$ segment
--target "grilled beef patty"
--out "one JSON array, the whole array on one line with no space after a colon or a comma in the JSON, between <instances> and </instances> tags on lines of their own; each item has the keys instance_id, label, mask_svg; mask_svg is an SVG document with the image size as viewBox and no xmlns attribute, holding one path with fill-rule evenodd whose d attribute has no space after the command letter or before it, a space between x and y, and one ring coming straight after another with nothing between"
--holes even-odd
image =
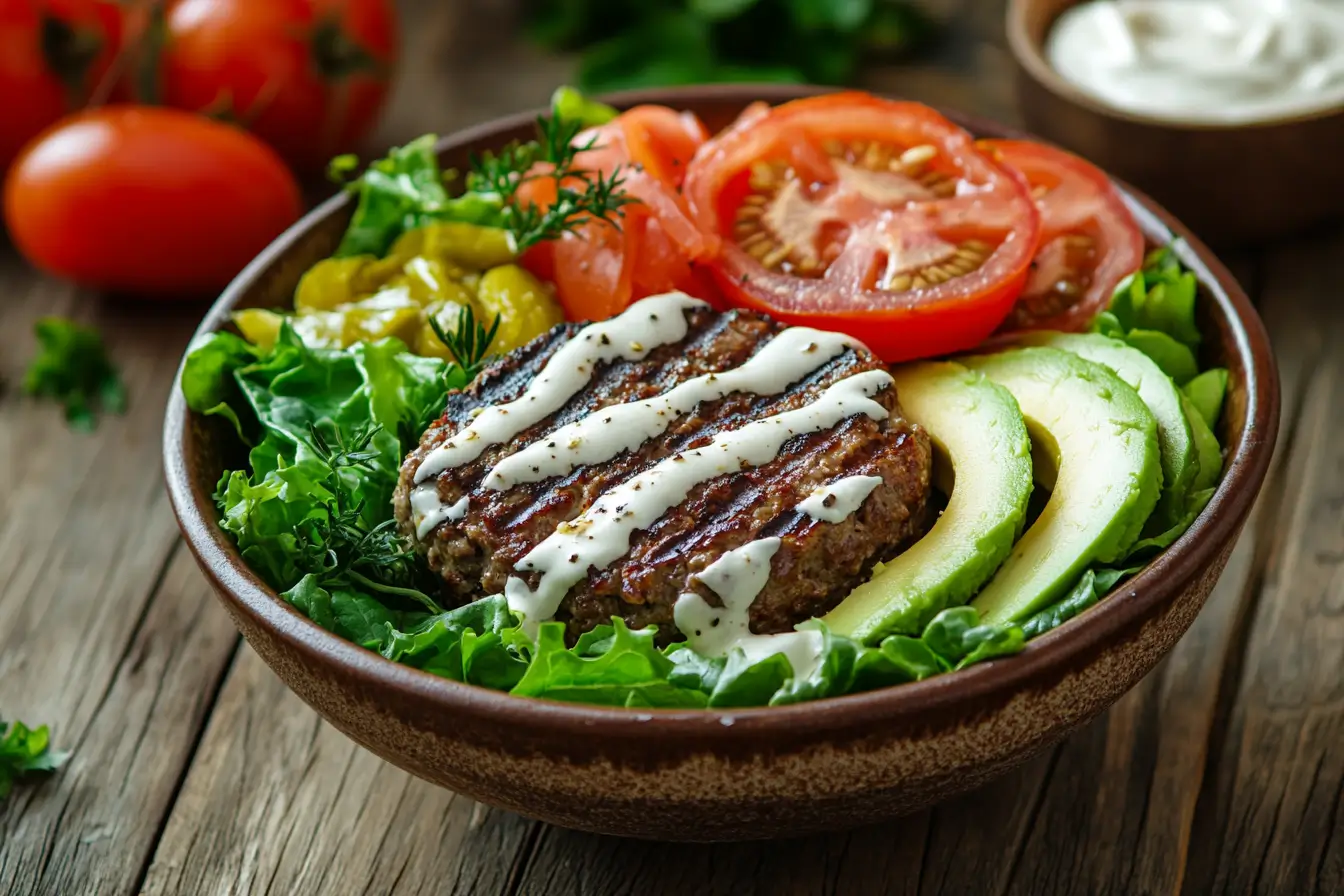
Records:
<instances>
[{"instance_id":1,"label":"grilled beef patty","mask_svg":"<svg viewBox=\"0 0 1344 896\"><path fill-rule=\"evenodd\" d=\"M880 561L889 558L923 531L932 455L926 433L901 417L893 385L872 397L891 413L884 421L856 413L828 430L791 437L771 462L707 480L648 528L635 531L626 554L569 589L554 618L567 623L571 638L619 615L633 628L657 624L662 643L677 639L672 610L680 594L694 590L715 606L721 601L694 577L726 552L761 537L780 537L768 583L751 604L751 629L757 633L785 632L801 621L827 612ZM535 575L515 572L516 563L563 524L578 517L602 494L665 459L707 445L715 436L753 421L808 405L835 382L884 365L862 348L848 348L775 396L733 393L717 401L705 401L673 421L664 433L607 461L580 466L568 473L500 490L484 487L485 478L498 461L605 407L652 398L693 377L739 367L784 328L766 316L742 310L721 314L704 307L687 310L687 338L655 349L642 359L598 364L588 384L555 413L503 444L490 446L474 460L438 474L432 482L445 506L469 497L464 517L441 522L418 540L410 499L415 475L426 455L468 426L481 409L518 399L554 354L582 328L564 324L490 365L467 389L449 394L446 411L403 462L394 506L400 529L425 552L431 568L443 577L446 598L455 604L502 591L511 574L535 582ZM854 513L837 522L822 521L796 508L819 487L856 474L882 478Z\"/></svg>"}]
</instances>

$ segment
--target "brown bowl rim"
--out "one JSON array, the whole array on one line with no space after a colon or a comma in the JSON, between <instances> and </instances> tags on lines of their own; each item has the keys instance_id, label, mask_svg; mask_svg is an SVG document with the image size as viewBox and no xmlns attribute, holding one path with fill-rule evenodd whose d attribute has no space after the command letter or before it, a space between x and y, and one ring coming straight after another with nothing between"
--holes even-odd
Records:
<instances>
[{"instance_id":1,"label":"brown bowl rim","mask_svg":"<svg viewBox=\"0 0 1344 896\"><path fill-rule=\"evenodd\" d=\"M1042 46L1030 37L1027 26L1027 13L1039 0L1009 0L1005 16L1007 43L1017 62L1037 83L1054 95L1099 116L1152 128L1183 132L1222 133L1265 130L1344 115L1344 94L1335 104L1307 111L1283 114L1264 119L1237 123L1226 123L1186 120L1128 111L1109 104L1093 96L1057 73L1045 58Z\"/></svg>"},{"instance_id":2,"label":"brown bowl rim","mask_svg":"<svg viewBox=\"0 0 1344 896\"><path fill-rule=\"evenodd\" d=\"M445 679L387 659L321 628L282 600L246 566L216 520L210 495L193 487L187 463L192 432L178 373L164 419L164 465L170 502L189 548L221 598L310 664L341 666L348 686L367 694L385 688L425 702L427 709L515 725L614 738L654 736L686 742L704 738L723 743L749 741L759 733L786 729L795 734L823 733L849 725L915 717L993 698L1005 702L1038 679L1071 668L1071 661L1103 647L1118 634L1144 622L1156 609L1178 597L1186 585L1213 563L1219 550L1237 534L1266 475L1278 431L1279 397L1277 373L1267 333L1248 297L1217 258L1177 220L1146 196L1116 180L1149 232L1157 225L1184 241L1183 260L1206 272L1219 288L1211 291L1246 370L1246 424L1227 456L1224 475L1213 498L1187 532L1117 591L1080 616L1029 642L1020 654L912 683L788 706L689 710L615 708L522 697ZM601 98L622 107L653 101L685 109L701 102L776 102L834 90L809 86L720 84L623 92ZM339 194L317 206L272 243L235 278L205 316L190 344L225 325L231 308L264 270L278 260L308 229L349 201ZM439 149L458 146L529 123L540 109L494 119L459 131L441 141ZM998 124L944 112L974 133L1019 134Z\"/></svg>"}]
</instances>

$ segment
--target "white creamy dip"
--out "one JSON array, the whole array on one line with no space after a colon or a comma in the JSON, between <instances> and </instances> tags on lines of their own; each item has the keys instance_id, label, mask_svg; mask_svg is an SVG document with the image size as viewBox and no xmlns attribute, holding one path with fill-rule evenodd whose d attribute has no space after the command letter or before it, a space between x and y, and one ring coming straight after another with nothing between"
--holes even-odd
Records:
<instances>
[{"instance_id":1,"label":"white creamy dip","mask_svg":"<svg viewBox=\"0 0 1344 896\"><path fill-rule=\"evenodd\" d=\"M1091 0L1062 12L1047 36L1044 49L1049 63L1059 74L1105 103L1125 111L1201 124L1243 124L1316 111L1344 103L1344 3L1339 0Z\"/></svg>"}]
</instances>

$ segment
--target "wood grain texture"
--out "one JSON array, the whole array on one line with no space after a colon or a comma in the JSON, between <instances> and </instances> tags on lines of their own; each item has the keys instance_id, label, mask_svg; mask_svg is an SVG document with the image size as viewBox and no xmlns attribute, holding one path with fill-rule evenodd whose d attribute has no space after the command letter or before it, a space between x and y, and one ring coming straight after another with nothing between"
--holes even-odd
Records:
<instances>
[{"instance_id":1,"label":"wood grain texture","mask_svg":"<svg viewBox=\"0 0 1344 896\"><path fill-rule=\"evenodd\" d=\"M1339 811L1344 781L1344 585L1344 360L1344 318L1337 307L1336 286L1344 272L1344 240L1336 234L1267 255L1263 308L1276 345L1284 387L1284 430L1279 449L1279 465L1265 491L1284 495L1265 528L1269 536L1263 570L1250 581L1258 597L1227 727L1202 796L1185 892L1274 893L1344 892L1344 829Z\"/></svg>"},{"instance_id":2,"label":"wood grain texture","mask_svg":"<svg viewBox=\"0 0 1344 896\"><path fill-rule=\"evenodd\" d=\"M52 725L57 745L74 753L59 776L20 786L0 808L0 882L15 893L128 892L134 888L195 742L220 674L238 638L185 549L181 550L161 485L159 431L167 389L197 309L149 316L135 309L103 307L90 295L54 285L26 271L9 250L0 248L0 374L9 385L0 402L0 629L0 715ZM32 351L32 322L50 312L98 322L125 376L133 401L126 417L105 419L94 434L74 433L65 428L59 407L22 398L17 385Z\"/></svg>"},{"instance_id":3,"label":"wood grain texture","mask_svg":"<svg viewBox=\"0 0 1344 896\"><path fill-rule=\"evenodd\" d=\"M230 672L147 875L143 891L148 894L266 894L363 892L383 894L496 893L506 888L514 854L521 849L528 826L510 814L492 810L421 781L385 763L325 723L278 680L250 648L243 648Z\"/></svg>"}]
</instances>

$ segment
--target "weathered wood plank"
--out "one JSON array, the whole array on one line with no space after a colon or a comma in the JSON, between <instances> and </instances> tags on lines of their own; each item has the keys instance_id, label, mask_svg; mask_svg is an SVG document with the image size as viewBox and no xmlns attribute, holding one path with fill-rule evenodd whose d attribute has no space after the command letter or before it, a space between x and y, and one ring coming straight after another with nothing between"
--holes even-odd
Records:
<instances>
[{"instance_id":1,"label":"weathered wood plank","mask_svg":"<svg viewBox=\"0 0 1344 896\"><path fill-rule=\"evenodd\" d=\"M1257 584L1258 602L1250 625L1247 655L1233 684L1237 689L1226 732L1200 801L1186 892L1334 893L1344 890L1344 829L1338 812L1344 780L1344 753L1338 748L1344 733L1344 612L1344 414L1344 362L1338 351L1344 343L1344 321L1337 309L1337 284L1344 273L1339 236L1320 238L1270 255L1265 273L1264 312L1274 340L1284 384L1284 427L1279 449L1283 473L1269 490L1285 494L1274 519L1268 523L1267 565Z\"/></svg>"},{"instance_id":2,"label":"weathered wood plank","mask_svg":"<svg viewBox=\"0 0 1344 896\"><path fill-rule=\"evenodd\" d=\"M177 549L132 641L115 667L112 680L95 689L101 700L77 742L69 764L55 777L35 787L22 787L0 817L0 877L14 893L133 893L215 694L216 685L238 640L235 630L213 598L187 550ZM55 674L50 688L70 689L71 679Z\"/></svg>"},{"instance_id":3,"label":"weathered wood plank","mask_svg":"<svg viewBox=\"0 0 1344 896\"><path fill-rule=\"evenodd\" d=\"M522 850L530 824L508 813L493 810L419 780L377 758L322 721L275 677L251 649L244 647L231 670L147 874L143 891L148 894L188 894L360 892L391 894L492 893L505 890L514 854Z\"/></svg>"},{"instance_id":4,"label":"weathered wood plank","mask_svg":"<svg viewBox=\"0 0 1344 896\"><path fill-rule=\"evenodd\" d=\"M179 541L161 484L160 433L163 406L177 361L200 309L150 309L108 305L28 271L7 248L0 253L0 377L9 385L0 399L0 567L0 713L53 727L58 746L75 751L67 767L52 779L21 787L0 808L0 878L13 893L130 892L146 860L235 636L185 552L173 555ZM126 417L105 419L92 435L68 431L57 406L22 398L17 387L34 348L31 325L42 314L66 314L98 323L122 369L132 401Z\"/></svg>"}]
</instances>

